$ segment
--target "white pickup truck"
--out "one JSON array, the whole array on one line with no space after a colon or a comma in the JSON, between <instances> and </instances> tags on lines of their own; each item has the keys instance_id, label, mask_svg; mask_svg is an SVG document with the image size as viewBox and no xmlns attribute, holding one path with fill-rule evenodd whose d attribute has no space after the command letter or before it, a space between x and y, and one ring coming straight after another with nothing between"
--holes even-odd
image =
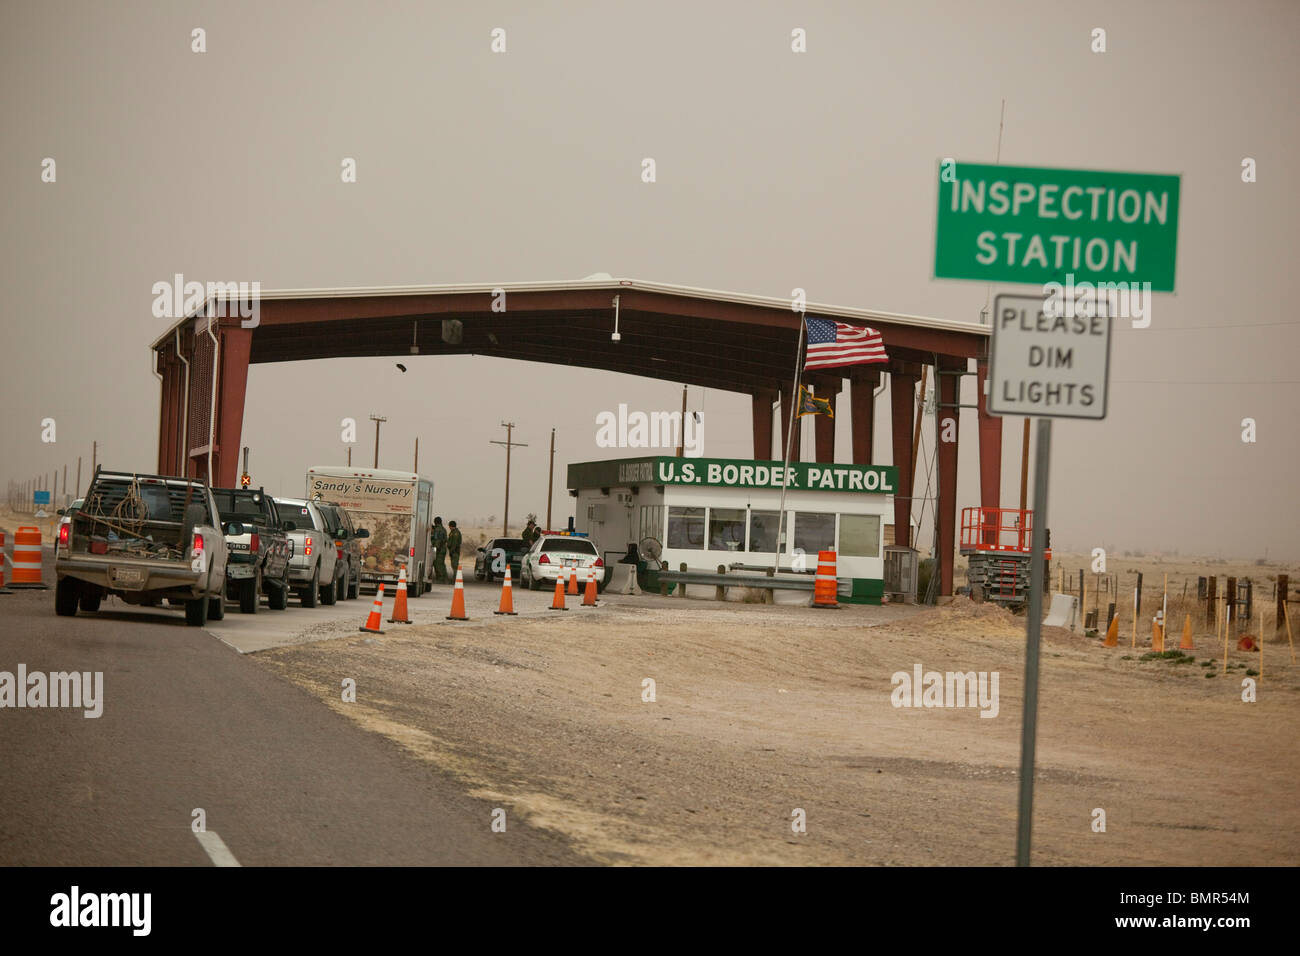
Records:
<instances>
[{"instance_id":1,"label":"white pickup truck","mask_svg":"<svg viewBox=\"0 0 1300 956\"><path fill-rule=\"evenodd\" d=\"M315 607L318 601L329 606L345 596L342 592L342 569L339 565L338 550L323 515L315 503L301 499L276 498L275 502L281 521L282 529L287 533L290 544L289 581L297 591L303 607Z\"/></svg>"},{"instance_id":2,"label":"white pickup truck","mask_svg":"<svg viewBox=\"0 0 1300 956\"><path fill-rule=\"evenodd\" d=\"M187 625L201 626L224 615L222 602L226 581L227 551L224 534L241 531L239 523L231 522L224 529L211 490L198 479L110 471L98 467L80 510L59 528L56 550L56 614L73 617L78 611L96 612L104 595L118 595L126 604L152 606L166 598L172 604L184 603Z\"/></svg>"}]
</instances>

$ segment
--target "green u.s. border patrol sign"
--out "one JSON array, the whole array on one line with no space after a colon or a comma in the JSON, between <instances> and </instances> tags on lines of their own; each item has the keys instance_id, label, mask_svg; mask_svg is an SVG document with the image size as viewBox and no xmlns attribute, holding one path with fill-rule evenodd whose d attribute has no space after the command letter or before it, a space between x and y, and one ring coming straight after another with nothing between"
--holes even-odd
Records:
<instances>
[{"instance_id":1,"label":"green u.s. border patrol sign","mask_svg":"<svg viewBox=\"0 0 1300 956\"><path fill-rule=\"evenodd\" d=\"M938 201L934 277L1042 285L1053 280L1064 284L1070 274L1075 282L1149 282L1153 292L1174 292L1180 187L1180 176L1168 175L973 164L945 160L939 164Z\"/></svg>"},{"instance_id":2,"label":"green u.s. border patrol sign","mask_svg":"<svg viewBox=\"0 0 1300 956\"><path fill-rule=\"evenodd\" d=\"M570 464L568 471L568 487L574 489L637 485L684 485L744 488L780 488L784 485L793 490L815 490L878 494L895 494L898 484L897 469L892 466L791 462L787 468L779 461L656 456L644 458Z\"/></svg>"}]
</instances>

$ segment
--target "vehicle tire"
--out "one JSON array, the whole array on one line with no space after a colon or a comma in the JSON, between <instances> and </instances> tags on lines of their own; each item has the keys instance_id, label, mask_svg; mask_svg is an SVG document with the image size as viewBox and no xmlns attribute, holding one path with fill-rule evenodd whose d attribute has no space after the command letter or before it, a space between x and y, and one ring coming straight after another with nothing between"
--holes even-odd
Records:
<instances>
[{"instance_id":1,"label":"vehicle tire","mask_svg":"<svg viewBox=\"0 0 1300 956\"><path fill-rule=\"evenodd\" d=\"M78 604L81 596L79 582L71 578L59 579L56 586L56 600L55 604L57 616L75 616L78 609Z\"/></svg>"},{"instance_id":2,"label":"vehicle tire","mask_svg":"<svg viewBox=\"0 0 1300 956\"><path fill-rule=\"evenodd\" d=\"M359 574L353 577L350 567L348 572L350 581L348 592L348 599L355 600L359 598L359 591L360 581Z\"/></svg>"},{"instance_id":3,"label":"vehicle tire","mask_svg":"<svg viewBox=\"0 0 1300 956\"><path fill-rule=\"evenodd\" d=\"M209 599L208 619L215 621L223 620L225 615L225 603L224 594Z\"/></svg>"},{"instance_id":4,"label":"vehicle tire","mask_svg":"<svg viewBox=\"0 0 1300 956\"><path fill-rule=\"evenodd\" d=\"M307 588L301 593L301 606L308 608L313 608L317 606L319 598L319 563L314 570L311 582Z\"/></svg>"},{"instance_id":5,"label":"vehicle tire","mask_svg":"<svg viewBox=\"0 0 1300 956\"><path fill-rule=\"evenodd\" d=\"M247 579L241 582L239 596L240 612L246 614L256 614L259 608L261 591L261 572L259 568L252 579Z\"/></svg>"},{"instance_id":6,"label":"vehicle tire","mask_svg":"<svg viewBox=\"0 0 1300 956\"><path fill-rule=\"evenodd\" d=\"M339 600L348 600L350 593L350 574L346 566L344 572L338 595Z\"/></svg>"},{"instance_id":7,"label":"vehicle tire","mask_svg":"<svg viewBox=\"0 0 1300 956\"><path fill-rule=\"evenodd\" d=\"M98 587L92 585L84 588L81 592L79 606L82 611L94 613L99 610L103 594Z\"/></svg>"},{"instance_id":8,"label":"vehicle tire","mask_svg":"<svg viewBox=\"0 0 1300 956\"><path fill-rule=\"evenodd\" d=\"M322 604L326 606L330 606L335 604L337 599L337 581L331 580L329 584L320 588L320 599Z\"/></svg>"},{"instance_id":9,"label":"vehicle tire","mask_svg":"<svg viewBox=\"0 0 1300 956\"><path fill-rule=\"evenodd\" d=\"M206 597L185 601L185 607L186 625L201 627L207 624L210 599Z\"/></svg>"},{"instance_id":10,"label":"vehicle tire","mask_svg":"<svg viewBox=\"0 0 1300 956\"><path fill-rule=\"evenodd\" d=\"M289 583L287 578L278 584L268 585L268 607L273 610L283 610L287 608L289 592Z\"/></svg>"}]
</instances>

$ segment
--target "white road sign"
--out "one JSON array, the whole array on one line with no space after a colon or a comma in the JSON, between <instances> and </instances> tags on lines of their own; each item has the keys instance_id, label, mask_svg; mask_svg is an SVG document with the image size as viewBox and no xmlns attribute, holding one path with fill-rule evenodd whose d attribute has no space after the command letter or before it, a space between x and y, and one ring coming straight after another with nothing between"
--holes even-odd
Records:
<instances>
[{"instance_id":1,"label":"white road sign","mask_svg":"<svg viewBox=\"0 0 1300 956\"><path fill-rule=\"evenodd\" d=\"M1099 301L1101 315L1092 315L1088 309L1075 309L1075 303L1066 299L1056 315L1044 310L1044 297L1006 294L995 297L987 406L989 414L1002 415L1102 419L1106 417L1110 347L1111 322L1104 299Z\"/></svg>"}]
</instances>

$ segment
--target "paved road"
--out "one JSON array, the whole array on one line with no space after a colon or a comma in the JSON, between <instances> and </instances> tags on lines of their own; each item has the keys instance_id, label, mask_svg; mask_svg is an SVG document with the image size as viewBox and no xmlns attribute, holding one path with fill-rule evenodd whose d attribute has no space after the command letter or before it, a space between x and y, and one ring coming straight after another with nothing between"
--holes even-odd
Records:
<instances>
[{"instance_id":1,"label":"paved road","mask_svg":"<svg viewBox=\"0 0 1300 956\"><path fill-rule=\"evenodd\" d=\"M410 758L385 739L361 730L314 699L239 654L211 632L185 626L181 611L137 609L106 601L102 612L68 619L54 616L52 590L0 594L0 671L103 671L103 716L93 720L72 709L0 709L0 751L5 765L0 793L0 865L212 865L212 858L191 829L192 810L203 808L207 825L241 865L560 864L582 862L561 839L508 820L506 833L491 832L491 805L465 796L455 781ZM313 613L292 604L288 611L256 614L258 623ZM329 609L331 615L364 614L364 599ZM254 626L228 611L232 628ZM53 583L52 560L46 550L46 581Z\"/></svg>"}]
</instances>

